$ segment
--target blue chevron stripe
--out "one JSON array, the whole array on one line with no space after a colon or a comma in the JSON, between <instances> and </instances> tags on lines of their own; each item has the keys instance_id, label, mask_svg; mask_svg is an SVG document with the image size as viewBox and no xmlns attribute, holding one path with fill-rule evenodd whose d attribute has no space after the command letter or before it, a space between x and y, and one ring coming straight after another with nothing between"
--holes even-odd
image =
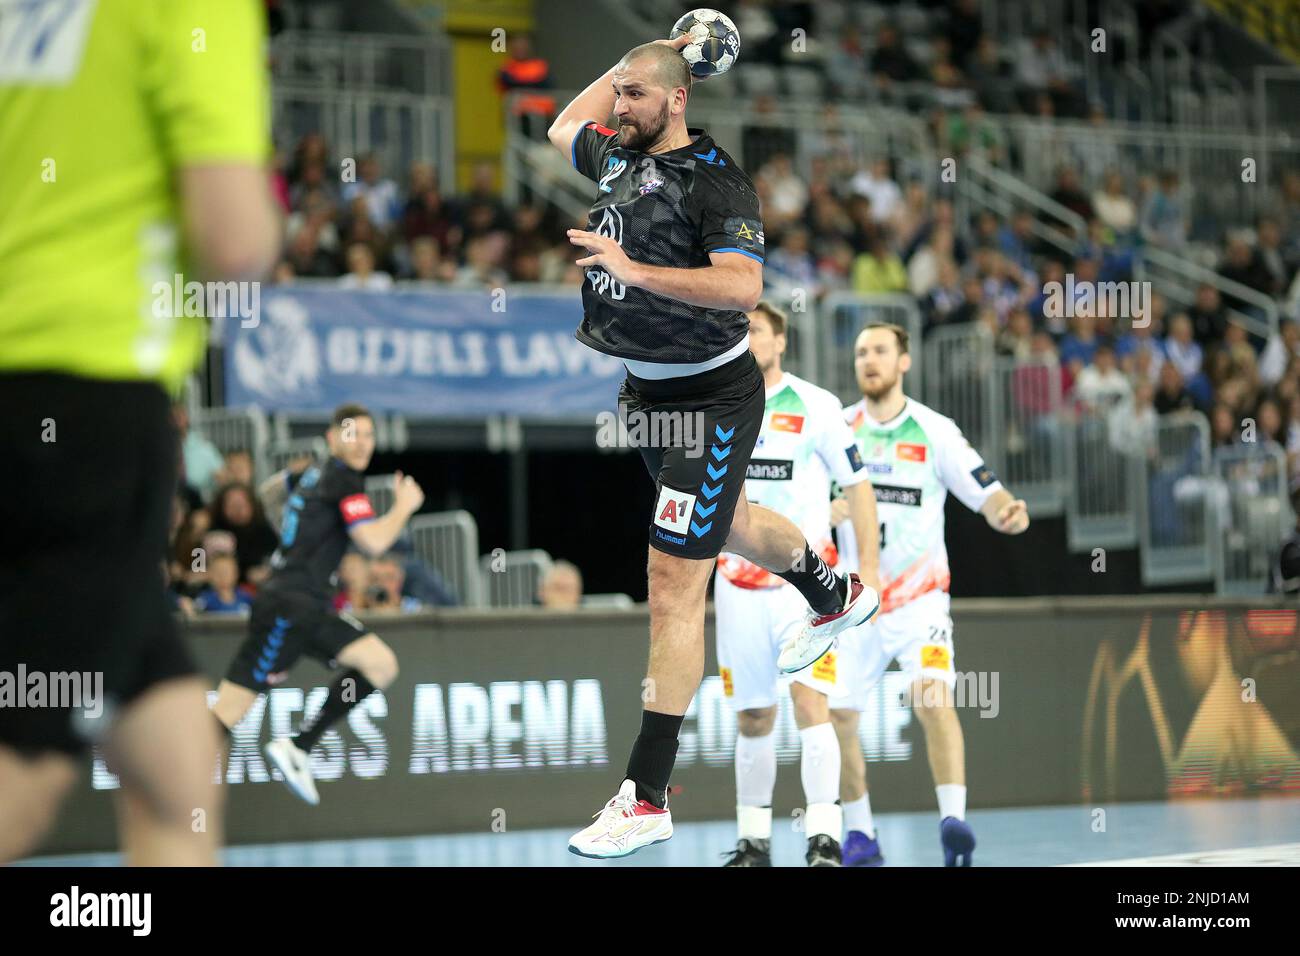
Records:
<instances>
[{"instance_id":1,"label":"blue chevron stripe","mask_svg":"<svg viewBox=\"0 0 1300 956\"><path fill-rule=\"evenodd\" d=\"M711 447L711 452L717 461L722 461L726 459L731 452L731 446L724 446L720 449L717 445Z\"/></svg>"},{"instance_id":2,"label":"blue chevron stripe","mask_svg":"<svg viewBox=\"0 0 1300 956\"><path fill-rule=\"evenodd\" d=\"M715 425L715 434L719 441L724 442L730 441L735 431L735 426L725 432L723 430L720 425Z\"/></svg>"},{"instance_id":3,"label":"blue chevron stripe","mask_svg":"<svg viewBox=\"0 0 1300 956\"><path fill-rule=\"evenodd\" d=\"M729 465L723 465L720 469L716 469L712 464L706 464L706 471L711 479L716 481L723 477L727 472Z\"/></svg>"},{"instance_id":4,"label":"blue chevron stripe","mask_svg":"<svg viewBox=\"0 0 1300 956\"><path fill-rule=\"evenodd\" d=\"M701 484L701 491L704 497L711 499L716 497L722 491L722 486L720 485L712 487L706 484Z\"/></svg>"},{"instance_id":5,"label":"blue chevron stripe","mask_svg":"<svg viewBox=\"0 0 1300 956\"><path fill-rule=\"evenodd\" d=\"M698 525L693 519L690 523L690 530L698 537L702 537L711 529L712 525L711 521L702 526Z\"/></svg>"},{"instance_id":6,"label":"blue chevron stripe","mask_svg":"<svg viewBox=\"0 0 1300 956\"><path fill-rule=\"evenodd\" d=\"M696 514L703 518L707 518L710 517L717 507L717 503L710 505L704 505L697 502L695 509Z\"/></svg>"}]
</instances>

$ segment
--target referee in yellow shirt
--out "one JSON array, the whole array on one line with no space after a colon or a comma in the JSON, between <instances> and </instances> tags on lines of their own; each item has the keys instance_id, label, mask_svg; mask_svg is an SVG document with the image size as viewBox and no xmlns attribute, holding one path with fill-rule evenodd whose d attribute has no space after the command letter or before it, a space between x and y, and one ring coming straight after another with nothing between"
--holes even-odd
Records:
<instances>
[{"instance_id":1,"label":"referee in yellow shirt","mask_svg":"<svg viewBox=\"0 0 1300 956\"><path fill-rule=\"evenodd\" d=\"M169 402L203 354L205 319L172 315L170 288L176 280L253 282L269 270L277 253L279 229L265 169L269 154L264 7L258 0L0 0L0 372L0 864L30 852L47 832L92 743L99 743L121 782L117 823L128 863L147 865L215 864L222 826L219 788L211 782L220 744L200 680L167 611L161 570L177 476L177 438L169 418Z\"/></svg>"}]
</instances>

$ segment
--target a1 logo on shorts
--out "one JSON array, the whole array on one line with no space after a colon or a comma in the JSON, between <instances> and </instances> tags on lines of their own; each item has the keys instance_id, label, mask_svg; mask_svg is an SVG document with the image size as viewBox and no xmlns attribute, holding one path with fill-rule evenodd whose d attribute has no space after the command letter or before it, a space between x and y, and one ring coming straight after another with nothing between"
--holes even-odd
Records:
<instances>
[{"instance_id":1,"label":"a1 logo on shorts","mask_svg":"<svg viewBox=\"0 0 1300 956\"><path fill-rule=\"evenodd\" d=\"M687 533L696 502L695 495L662 485L655 511L654 524L669 531L682 535Z\"/></svg>"}]
</instances>

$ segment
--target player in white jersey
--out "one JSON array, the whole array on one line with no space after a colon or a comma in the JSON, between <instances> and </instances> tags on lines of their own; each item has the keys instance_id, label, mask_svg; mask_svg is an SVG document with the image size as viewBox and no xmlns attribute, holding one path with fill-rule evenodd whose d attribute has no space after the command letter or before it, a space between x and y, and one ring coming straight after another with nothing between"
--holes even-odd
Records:
<instances>
[{"instance_id":1,"label":"player in white jersey","mask_svg":"<svg viewBox=\"0 0 1300 956\"><path fill-rule=\"evenodd\" d=\"M788 683L801 742L801 774L806 802L804 821L808 845L805 859L810 866L839 866L842 818L837 802L841 761L838 740L830 719L828 696L836 686L837 651L833 648L787 679L778 664L781 648L802 630L806 603L794 586L734 553L720 553L715 588L717 655L725 693L737 716L736 766L738 843L725 866L771 866L772 801L777 763L773 731L783 684ZM831 478L839 484L862 550L856 562L863 583L876 588L876 503L855 442L836 396L782 370L781 358L786 346L786 315L762 301L749 315L750 348L765 380L766 398L762 426L746 474L745 497L791 519L830 568L839 561L830 533Z\"/></svg>"},{"instance_id":2,"label":"player in white jersey","mask_svg":"<svg viewBox=\"0 0 1300 956\"><path fill-rule=\"evenodd\" d=\"M839 688L830 703L842 754L841 797L847 833L843 847L843 865L877 865L883 861L872 823L863 755L857 743L858 720L869 690L894 659L909 677L910 704L923 729L939 805L941 841L947 866L969 865L976 840L965 818L966 797L963 736L952 698L956 680L949 608L949 567L944 538L944 505L948 492L985 517L991 527L1004 534L1021 534L1030 524L1026 505L1007 491L953 421L903 394L903 375L912 367L907 332L896 325L878 324L863 329L855 344L855 373L864 399L843 410L875 489L879 519L881 608L871 627L854 630L840 642ZM851 527L837 529L847 558L851 558Z\"/></svg>"}]
</instances>

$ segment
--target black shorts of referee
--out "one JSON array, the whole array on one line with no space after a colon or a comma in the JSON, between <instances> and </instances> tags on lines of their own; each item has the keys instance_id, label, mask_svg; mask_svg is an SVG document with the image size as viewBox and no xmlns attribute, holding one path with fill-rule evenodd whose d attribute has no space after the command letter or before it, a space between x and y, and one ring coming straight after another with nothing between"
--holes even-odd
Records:
<instances>
[{"instance_id":1,"label":"black shorts of referee","mask_svg":"<svg viewBox=\"0 0 1300 956\"><path fill-rule=\"evenodd\" d=\"M679 420L684 423L673 441L635 441L656 489L655 503L649 527L650 546L665 553L693 559L712 559L720 553L728 537L737 502L744 489L747 468L762 425L766 401L763 376L751 352L746 351L720 367L693 375L661 380L647 380L628 374L619 394L620 416L632 437L663 438L670 424Z\"/></svg>"},{"instance_id":2,"label":"black shorts of referee","mask_svg":"<svg viewBox=\"0 0 1300 956\"><path fill-rule=\"evenodd\" d=\"M154 383L96 381L62 374L0 374L0 525L5 531L0 553L0 681L26 677L16 696L0 696L0 743L31 757L51 750L76 757L104 735L115 715L156 684L197 673L167 605L163 569L178 473L178 439L167 394Z\"/></svg>"}]
</instances>

